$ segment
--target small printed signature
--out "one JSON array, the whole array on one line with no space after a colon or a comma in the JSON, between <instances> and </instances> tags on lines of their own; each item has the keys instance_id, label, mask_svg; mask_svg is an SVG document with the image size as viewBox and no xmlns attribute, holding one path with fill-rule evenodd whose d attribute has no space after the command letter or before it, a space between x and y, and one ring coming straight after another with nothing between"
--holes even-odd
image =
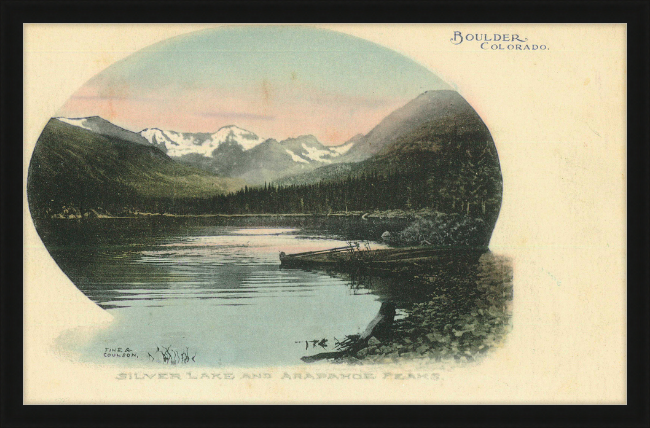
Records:
<instances>
[{"instance_id":1,"label":"small printed signature","mask_svg":"<svg viewBox=\"0 0 650 428\"><path fill-rule=\"evenodd\" d=\"M139 358L136 352L128 347L123 347L111 348L105 347L103 355L106 358Z\"/></svg>"},{"instance_id":2,"label":"small printed signature","mask_svg":"<svg viewBox=\"0 0 650 428\"><path fill-rule=\"evenodd\" d=\"M146 358L151 362L155 362L163 364L171 364L171 365L192 363L196 362L196 352L191 352L189 348L176 349L170 345L168 346L157 346L155 350L147 351ZM113 348L108 347L104 348L103 356L106 358L120 358L139 359L140 355L132 349L128 347L117 347Z\"/></svg>"}]
</instances>

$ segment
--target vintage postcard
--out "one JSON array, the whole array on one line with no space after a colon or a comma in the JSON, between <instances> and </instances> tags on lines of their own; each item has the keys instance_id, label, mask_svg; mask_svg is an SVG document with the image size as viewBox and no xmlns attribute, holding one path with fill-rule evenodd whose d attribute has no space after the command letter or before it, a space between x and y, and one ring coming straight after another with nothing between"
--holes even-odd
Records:
<instances>
[{"instance_id":1,"label":"vintage postcard","mask_svg":"<svg viewBox=\"0 0 650 428\"><path fill-rule=\"evenodd\" d=\"M349 25L71 25L25 24L24 224L25 404L253 404L375 404L625 404L626 35L626 25Z\"/></svg>"}]
</instances>

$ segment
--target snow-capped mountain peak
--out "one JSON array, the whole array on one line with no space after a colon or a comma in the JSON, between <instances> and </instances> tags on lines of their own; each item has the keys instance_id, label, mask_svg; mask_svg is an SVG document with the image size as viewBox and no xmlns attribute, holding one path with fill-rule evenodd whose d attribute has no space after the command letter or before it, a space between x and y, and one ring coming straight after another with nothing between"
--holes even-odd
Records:
<instances>
[{"instance_id":1,"label":"snow-capped mountain peak","mask_svg":"<svg viewBox=\"0 0 650 428\"><path fill-rule=\"evenodd\" d=\"M338 146L330 146L329 149L335 151L339 155L343 155L347 153L354 144L356 142L352 141L351 141Z\"/></svg>"},{"instance_id":2,"label":"snow-capped mountain peak","mask_svg":"<svg viewBox=\"0 0 650 428\"><path fill-rule=\"evenodd\" d=\"M56 117L55 119L65 123L92 131L94 130L89 126L88 121L89 123L89 118L84 117L82 118L74 118Z\"/></svg>"},{"instance_id":3,"label":"snow-capped mountain peak","mask_svg":"<svg viewBox=\"0 0 650 428\"><path fill-rule=\"evenodd\" d=\"M236 142L240 144L245 150L249 150L265 140L251 132L233 125L229 125L221 128L210 137L215 141L221 141Z\"/></svg>"},{"instance_id":4,"label":"snow-capped mountain peak","mask_svg":"<svg viewBox=\"0 0 650 428\"><path fill-rule=\"evenodd\" d=\"M230 143L236 143L242 146L244 150L249 150L265 140L251 132L233 125L229 125L221 128L217 131L213 133L183 133L155 128L146 128L139 133L152 144L164 150L169 156L178 157L188 154L199 154L207 157L211 157L214 150L218 148L220 144L227 142Z\"/></svg>"},{"instance_id":5,"label":"snow-capped mountain peak","mask_svg":"<svg viewBox=\"0 0 650 428\"><path fill-rule=\"evenodd\" d=\"M126 141L141 145L149 145L148 140L144 138L139 134L120 127L98 116L92 116L90 117L69 118L63 117L55 117L54 119L66 124L80 128L108 137L117 138Z\"/></svg>"}]
</instances>

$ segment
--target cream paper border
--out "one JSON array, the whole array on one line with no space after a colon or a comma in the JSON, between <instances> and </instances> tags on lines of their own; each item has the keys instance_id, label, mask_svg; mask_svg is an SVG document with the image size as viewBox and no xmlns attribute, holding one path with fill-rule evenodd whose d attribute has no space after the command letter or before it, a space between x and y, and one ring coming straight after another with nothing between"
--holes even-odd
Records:
<instances>
[{"instance_id":1,"label":"cream paper border","mask_svg":"<svg viewBox=\"0 0 650 428\"><path fill-rule=\"evenodd\" d=\"M111 317L79 292L48 255L34 229L24 198L24 400L25 404L247 403L364 403L477 404L500 403L626 404L626 28L624 24L594 25L499 24L373 25L317 25L370 40L408 56L433 71L457 89L479 113L491 131L499 152L504 182L503 207L490 245L493 251L514 259L514 327L505 345L480 365L450 371L434 370L430 379L383 379L385 373L419 373L428 371L415 367L339 367L323 366L268 369L271 379L240 380L243 371L232 369L234 380L118 380L119 368L79 364L55 351L51 343L64 329L75 328L88 333L109 323ZM33 146L48 119L79 86L108 65L144 47L167 38L216 25L154 24L25 24L24 29L24 181ZM450 44L454 31L469 33L515 33L548 49L526 52L481 50L479 43ZM310 372L315 375L345 373L374 379L350 379L282 380L283 373ZM195 374L214 370L191 369Z\"/></svg>"}]
</instances>

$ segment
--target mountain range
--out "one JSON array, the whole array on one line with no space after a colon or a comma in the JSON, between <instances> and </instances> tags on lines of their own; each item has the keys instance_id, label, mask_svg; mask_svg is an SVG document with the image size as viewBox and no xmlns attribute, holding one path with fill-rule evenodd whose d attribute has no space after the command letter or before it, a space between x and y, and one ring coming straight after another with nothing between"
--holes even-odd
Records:
<instances>
[{"instance_id":1,"label":"mountain range","mask_svg":"<svg viewBox=\"0 0 650 428\"><path fill-rule=\"evenodd\" d=\"M465 139L484 140L489 131L472 107L457 92L449 90L427 91L386 117L366 135L359 134L339 146L325 146L312 135L304 135L280 141L262 138L253 132L234 125L223 126L213 133L191 133L153 128L147 128L137 133L119 127L99 117L75 118L56 118L61 121L109 137L113 137L143 145L153 145L172 158L220 176L239 177L253 185L305 173L326 165L363 161L384 151L407 150L406 144L414 144L421 149L423 143L431 143L435 140ZM418 139L419 134L428 140Z\"/></svg>"},{"instance_id":2,"label":"mountain range","mask_svg":"<svg viewBox=\"0 0 650 428\"><path fill-rule=\"evenodd\" d=\"M280 141L273 139L264 139L252 132L234 125L225 126L212 133L191 133L153 128L147 128L137 133L121 128L98 116L82 118L54 118L60 121L108 137L112 137L142 145L154 146L172 158L181 162L221 176L242 178L253 185L275 180L288 175L306 172L321 166L337 162L354 146L354 140L335 147L322 145L314 135L305 135Z\"/></svg>"},{"instance_id":3,"label":"mountain range","mask_svg":"<svg viewBox=\"0 0 650 428\"><path fill-rule=\"evenodd\" d=\"M327 165L299 174L290 175L277 180L282 184L310 184L322 181L338 180L348 176L392 169L408 170L430 158L446 158L450 161L458 161L446 154L453 145L471 142L468 153L485 143L494 148L493 140L487 127L475 111L459 93L450 90L426 91L386 117L367 134L354 137L347 153L339 159L339 163L335 165ZM497 167L499 159L495 159Z\"/></svg>"},{"instance_id":4,"label":"mountain range","mask_svg":"<svg viewBox=\"0 0 650 428\"><path fill-rule=\"evenodd\" d=\"M156 128L147 128L139 132L140 135L153 145L159 148L172 157L180 157L189 154L197 154L209 157L213 151L217 149L219 145L225 142L231 143L235 142L243 147L244 151L250 149L261 143L264 140L251 132L233 125L221 127L218 131L211 133L186 133L167 130L163 130Z\"/></svg>"},{"instance_id":5,"label":"mountain range","mask_svg":"<svg viewBox=\"0 0 650 428\"><path fill-rule=\"evenodd\" d=\"M324 146L314 135L304 135L279 141L271 138L263 139L253 132L231 125L219 129L213 133L186 133L150 128L137 133L122 128L99 117L75 118L52 118L37 143L30 167L29 186L30 206L50 205L50 212L71 204L103 204L139 206L141 199L148 199L148 208L158 212L165 210L160 201L173 204L174 198L207 198L244 187L273 182L277 185L310 185L321 183L339 188L343 182L378 180L386 186L389 180L402 180L395 188L416 196L405 198L421 205L452 212L475 212L495 222L501 202L501 177L498 156L490 133L476 112L456 91L427 91L386 117L365 135L360 134L338 146ZM210 212L218 207L205 207L192 209ZM172 211L183 212L182 208L175 205ZM32 205L32 199L44 199ZM405 195L395 195L395 201Z\"/></svg>"}]
</instances>

